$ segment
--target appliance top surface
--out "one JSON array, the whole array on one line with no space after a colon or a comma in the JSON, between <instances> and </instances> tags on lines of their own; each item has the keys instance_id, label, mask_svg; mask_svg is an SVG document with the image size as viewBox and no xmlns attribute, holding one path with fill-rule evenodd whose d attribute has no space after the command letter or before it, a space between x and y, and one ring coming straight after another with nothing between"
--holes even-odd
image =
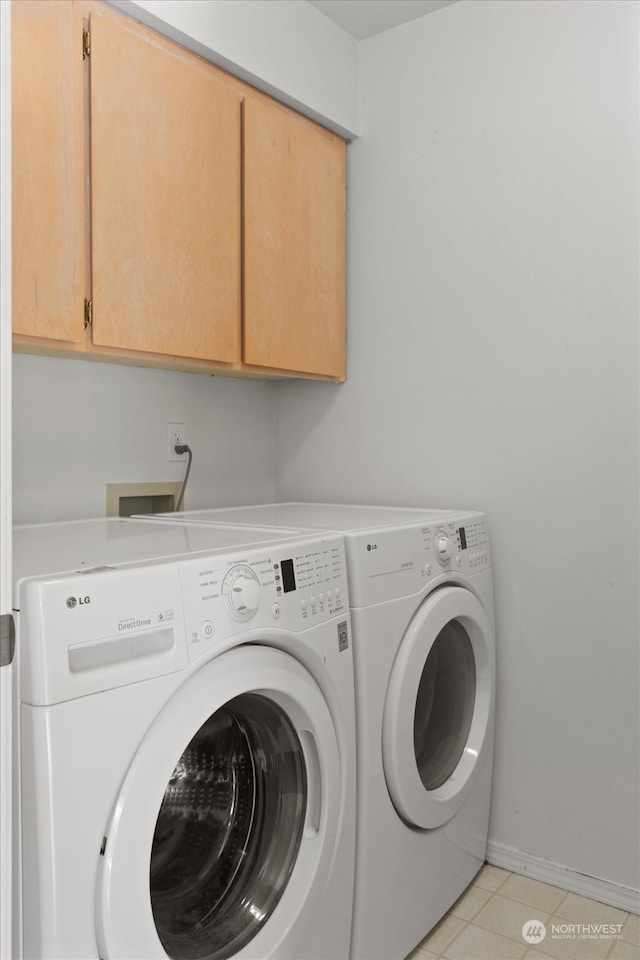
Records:
<instances>
[{"instance_id":1,"label":"appliance top surface","mask_svg":"<svg viewBox=\"0 0 640 960\"><path fill-rule=\"evenodd\" d=\"M275 527L289 527L320 531L353 532L434 522L445 518L468 514L473 511L409 508L343 504L288 502L193 511L170 515L174 518L196 523L230 523L263 525Z\"/></svg>"},{"instance_id":2,"label":"appliance top surface","mask_svg":"<svg viewBox=\"0 0 640 960\"><path fill-rule=\"evenodd\" d=\"M168 522L147 522L125 519L106 518L100 519L17 526L13 530L13 561L14 583L22 579L91 569L96 567L140 562L199 553L232 552L237 548L308 539L309 531L265 527L209 525Z\"/></svg>"}]
</instances>

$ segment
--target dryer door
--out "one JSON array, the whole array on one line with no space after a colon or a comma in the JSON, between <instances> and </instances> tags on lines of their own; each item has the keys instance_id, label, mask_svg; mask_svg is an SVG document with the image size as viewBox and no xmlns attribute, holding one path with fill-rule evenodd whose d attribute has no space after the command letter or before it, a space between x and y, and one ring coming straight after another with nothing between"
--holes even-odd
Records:
<instances>
[{"instance_id":1,"label":"dryer door","mask_svg":"<svg viewBox=\"0 0 640 960\"><path fill-rule=\"evenodd\" d=\"M389 793L399 814L408 824L422 828L433 828L445 823L460 809L473 783L474 773L486 744L491 748L489 733L493 719L494 651L492 630L482 607L473 593L461 587L448 586L435 591L418 610L404 636L392 669L385 706L383 724L383 763Z\"/></svg>"},{"instance_id":2,"label":"dryer door","mask_svg":"<svg viewBox=\"0 0 640 960\"><path fill-rule=\"evenodd\" d=\"M312 677L297 661L279 650L258 646L242 646L221 655L200 669L176 692L149 730L123 782L101 850L97 906L99 955L103 958L198 960L237 957L291 957L322 900L335 850L340 814L342 789L336 732L326 701Z\"/></svg>"}]
</instances>

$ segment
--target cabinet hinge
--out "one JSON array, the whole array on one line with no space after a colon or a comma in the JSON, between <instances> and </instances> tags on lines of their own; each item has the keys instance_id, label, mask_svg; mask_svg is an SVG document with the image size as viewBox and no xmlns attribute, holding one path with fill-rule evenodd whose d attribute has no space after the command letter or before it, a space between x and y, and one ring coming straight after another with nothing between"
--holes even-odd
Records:
<instances>
[{"instance_id":1,"label":"cabinet hinge","mask_svg":"<svg viewBox=\"0 0 640 960\"><path fill-rule=\"evenodd\" d=\"M12 663L15 649L15 627L12 614L8 613L0 616L0 667L7 666Z\"/></svg>"},{"instance_id":2,"label":"cabinet hinge","mask_svg":"<svg viewBox=\"0 0 640 960\"><path fill-rule=\"evenodd\" d=\"M83 30L83 60L90 56L91 50L91 39L90 30Z\"/></svg>"},{"instance_id":3,"label":"cabinet hinge","mask_svg":"<svg viewBox=\"0 0 640 960\"><path fill-rule=\"evenodd\" d=\"M93 320L93 301L89 299L85 298L84 301L84 329L91 325Z\"/></svg>"}]
</instances>

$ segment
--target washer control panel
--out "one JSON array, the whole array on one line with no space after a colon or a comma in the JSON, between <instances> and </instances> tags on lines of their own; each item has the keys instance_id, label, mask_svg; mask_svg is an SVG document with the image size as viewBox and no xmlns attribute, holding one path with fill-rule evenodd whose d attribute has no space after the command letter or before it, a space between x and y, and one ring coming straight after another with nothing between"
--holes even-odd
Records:
<instances>
[{"instance_id":1,"label":"washer control panel","mask_svg":"<svg viewBox=\"0 0 640 960\"><path fill-rule=\"evenodd\" d=\"M301 631L335 617L344 616L349 608L344 542L341 535L327 534L320 537L276 544L232 557L216 555L185 560L178 563L183 595L186 630L191 660L215 644L249 629L277 627L291 631Z\"/></svg>"},{"instance_id":2,"label":"washer control panel","mask_svg":"<svg viewBox=\"0 0 640 960\"><path fill-rule=\"evenodd\" d=\"M431 524L409 526L346 534L345 539L350 579L350 594L352 606L357 607L419 593L432 580L446 573L473 576L490 567L488 527L484 515L479 513L461 513Z\"/></svg>"}]
</instances>

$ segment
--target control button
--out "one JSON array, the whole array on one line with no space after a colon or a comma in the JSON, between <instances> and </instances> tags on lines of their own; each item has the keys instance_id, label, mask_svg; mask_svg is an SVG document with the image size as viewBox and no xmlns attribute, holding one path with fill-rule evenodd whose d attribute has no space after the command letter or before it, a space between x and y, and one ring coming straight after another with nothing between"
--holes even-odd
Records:
<instances>
[{"instance_id":1,"label":"control button","mask_svg":"<svg viewBox=\"0 0 640 960\"><path fill-rule=\"evenodd\" d=\"M336 587L335 590L335 595L337 599L340 599L341 595L341 589L338 587Z\"/></svg>"},{"instance_id":2,"label":"control button","mask_svg":"<svg viewBox=\"0 0 640 960\"><path fill-rule=\"evenodd\" d=\"M306 599L302 599L301 603L301 607L304 612L308 609L309 603L308 599L304 598Z\"/></svg>"},{"instance_id":3,"label":"control button","mask_svg":"<svg viewBox=\"0 0 640 960\"><path fill-rule=\"evenodd\" d=\"M310 598L311 608L314 609L315 609L317 603L317 599L315 596L315 595Z\"/></svg>"},{"instance_id":4,"label":"control button","mask_svg":"<svg viewBox=\"0 0 640 960\"><path fill-rule=\"evenodd\" d=\"M334 594L332 590L329 590L327 594L327 598L330 603L333 602L334 596Z\"/></svg>"},{"instance_id":5,"label":"control button","mask_svg":"<svg viewBox=\"0 0 640 960\"><path fill-rule=\"evenodd\" d=\"M319 597L320 604L324 604L325 602L325 594L320 592Z\"/></svg>"},{"instance_id":6,"label":"control button","mask_svg":"<svg viewBox=\"0 0 640 960\"><path fill-rule=\"evenodd\" d=\"M227 574L223 582L222 591L228 611L233 618L240 621L246 621L252 618L257 611L260 604L261 594L261 586L257 575L253 569L247 565L239 564L231 569Z\"/></svg>"},{"instance_id":7,"label":"control button","mask_svg":"<svg viewBox=\"0 0 640 960\"><path fill-rule=\"evenodd\" d=\"M243 618L250 618L257 610L259 605L261 592L260 587L256 580L246 577L238 577L233 583L229 594L233 611Z\"/></svg>"},{"instance_id":8,"label":"control button","mask_svg":"<svg viewBox=\"0 0 640 960\"><path fill-rule=\"evenodd\" d=\"M281 610L280 605L277 603L273 603L272 608L272 614L274 619L278 619L280 618Z\"/></svg>"},{"instance_id":9,"label":"control button","mask_svg":"<svg viewBox=\"0 0 640 960\"><path fill-rule=\"evenodd\" d=\"M213 634L213 623L209 620L205 620L202 624L201 629L201 633L205 639L209 639Z\"/></svg>"},{"instance_id":10,"label":"control button","mask_svg":"<svg viewBox=\"0 0 640 960\"><path fill-rule=\"evenodd\" d=\"M452 550L451 541L445 532L441 532L436 535L434 542L434 546L438 562L443 566L449 563L452 555Z\"/></svg>"}]
</instances>

